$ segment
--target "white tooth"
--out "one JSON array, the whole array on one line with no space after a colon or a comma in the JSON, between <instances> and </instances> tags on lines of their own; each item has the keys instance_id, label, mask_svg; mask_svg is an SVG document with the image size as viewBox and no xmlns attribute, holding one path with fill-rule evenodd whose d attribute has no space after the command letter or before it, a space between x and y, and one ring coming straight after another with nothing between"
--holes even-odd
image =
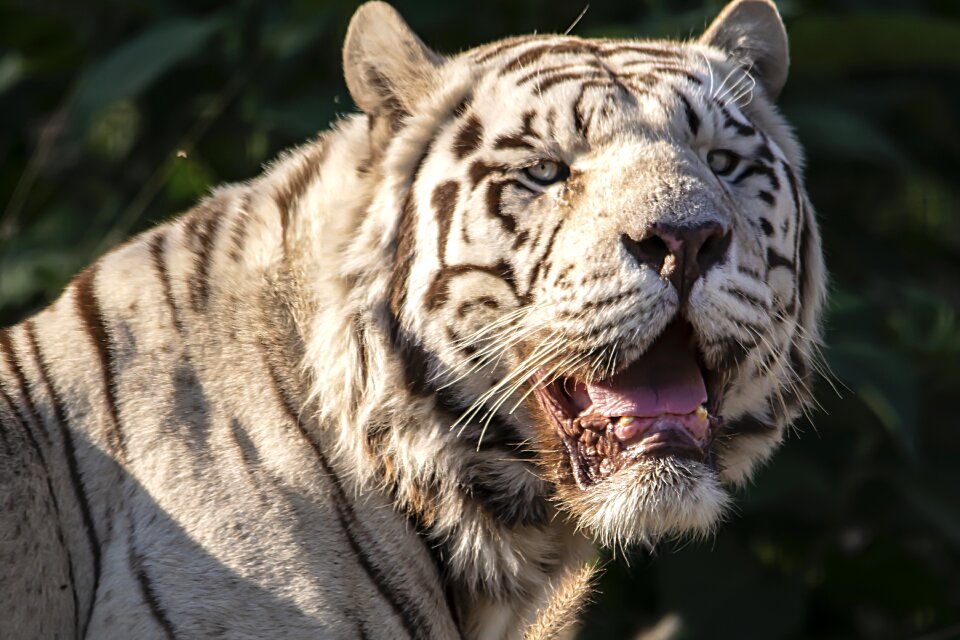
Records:
<instances>
[{"instance_id":1,"label":"white tooth","mask_svg":"<svg viewBox=\"0 0 960 640\"><path fill-rule=\"evenodd\" d=\"M635 416L621 416L619 419L619 426L628 426L635 421Z\"/></svg>"},{"instance_id":2,"label":"white tooth","mask_svg":"<svg viewBox=\"0 0 960 640\"><path fill-rule=\"evenodd\" d=\"M585 453L588 455L592 456L596 456L597 454L597 450L595 446L589 446L585 448Z\"/></svg>"},{"instance_id":3,"label":"white tooth","mask_svg":"<svg viewBox=\"0 0 960 640\"><path fill-rule=\"evenodd\" d=\"M708 417L708 413L706 409L701 404L701 406L697 408L696 413L697 417L701 419L707 419Z\"/></svg>"},{"instance_id":4,"label":"white tooth","mask_svg":"<svg viewBox=\"0 0 960 640\"><path fill-rule=\"evenodd\" d=\"M612 466L609 460L605 458L605 459L601 460L599 467L600 472L604 475L609 474L612 470Z\"/></svg>"}]
</instances>

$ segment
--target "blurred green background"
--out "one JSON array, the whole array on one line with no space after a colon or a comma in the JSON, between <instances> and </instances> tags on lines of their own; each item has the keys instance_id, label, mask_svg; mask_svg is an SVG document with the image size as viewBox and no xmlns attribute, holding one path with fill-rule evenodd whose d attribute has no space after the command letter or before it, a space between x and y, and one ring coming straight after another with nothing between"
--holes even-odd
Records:
<instances>
[{"instance_id":1,"label":"blurred green background","mask_svg":"<svg viewBox=\"0 0 960 640\"><path fill-rule=\"evenodd\" d=\"M960 3L946 0L819 1L779 3L791 37L793 68L781 105L808 151L807 185L819 213L832 280L825 355L838 380L819 384L820 409L790 437L787 445L741 494L729 521L712 540L636 551L611 563L580 635L584 638L629 638L656 624L661 638L913 638L927 640L960 637L960 426L954 402L960 394ZM353 107L340 75L339 47L355 2L328 0L240 1L227 6L201 0L0 0L0 326L16 322L51 301L74 273L107 248L189 206L216 183L250 178L279 151L312 135ZM514 33L564 31L583 10L585 0L538 0L453 4L400 0L396 5L425 40L440 51L453 52ZM697 35L723 3L595 0L575 31L578 35L681 36Z\"/></svg>"}]
</instances>

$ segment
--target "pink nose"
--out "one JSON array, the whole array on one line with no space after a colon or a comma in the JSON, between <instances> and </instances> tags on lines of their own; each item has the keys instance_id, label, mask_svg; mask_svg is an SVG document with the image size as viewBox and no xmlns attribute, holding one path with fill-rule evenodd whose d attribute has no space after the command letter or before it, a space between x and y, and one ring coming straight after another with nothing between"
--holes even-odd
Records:
<instances>
[{"instance_id":1,"label":"pink nose","mask_svg":"<svg viewBox=\"0 0 960 640\"><path fill-rule=\"evenodd\" d=\"M638 241L625 234L621 234L621 242L639 264L653 269L677 288L681 300L685 300L693 284L710 269L724 260L731 241L731 234L718 222L713 221L694 225L686 226L655 224L645 237Z\"/></svg>"}]
</instances>

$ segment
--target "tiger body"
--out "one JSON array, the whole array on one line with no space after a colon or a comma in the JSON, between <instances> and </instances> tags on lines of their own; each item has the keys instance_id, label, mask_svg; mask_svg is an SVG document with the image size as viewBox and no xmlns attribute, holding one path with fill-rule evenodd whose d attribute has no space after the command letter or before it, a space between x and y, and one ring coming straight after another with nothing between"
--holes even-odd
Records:
<instances>
[{"instance_id":1,"label":"tiger body","mask_svg":"<svg viewBox=\"0 0 960 640\"><path fill-rule=\"evenodd\" d=\"M372 3L358 11L344 50L348 84L363 112L280 159L255 181L217 189L194 209L112 251L77 277L52 306L0 335L0 637L178 638L195 637L519 638L543 611L556 611L557 584L593 557L593 540L621 544L711 530L728 500L722 485L742 481L772 450L808 398L809 372L824 284L816 226L802 186L800 153L766 96L744 101L747 73L721 44L734 29L711 28L713 42L590 41L561 35L506 39L443 61L427 50L386 5ZM708 464L667 458L622 463L613 474L585 464L532 399L531 382L572 371L588 383L629 365L682 313L698 337L704 361L723 373L724 424L717 420ZM688 221L719 211L731 248L694 282L660 277L632 237L672 215ZM743 163L725 186L696 160L697 140L734 148ZM570 165L565 183L540 184L525 167L548 154Z\"/></svg>"}]
</instances>

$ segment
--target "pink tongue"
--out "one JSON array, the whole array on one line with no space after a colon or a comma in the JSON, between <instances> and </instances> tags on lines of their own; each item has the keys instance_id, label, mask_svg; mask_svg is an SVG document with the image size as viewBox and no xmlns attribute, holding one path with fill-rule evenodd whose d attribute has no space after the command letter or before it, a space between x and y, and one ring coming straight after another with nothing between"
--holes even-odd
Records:
<instances>
[{"instance_id":1,"label":"pink tongue","mask_svg":"<svg viewBox=\"0 0 960 640\"><path fill-rule=\"evenodd\" d=\"M626 416L653 417L665 414L687 414L693 412L707 400L705 384L695 358L688 345L690 329L683 325L672 323L639 360L615 377L586 387L586 392L597 413L607 416Z\"/></svg>"}]
</instances>

